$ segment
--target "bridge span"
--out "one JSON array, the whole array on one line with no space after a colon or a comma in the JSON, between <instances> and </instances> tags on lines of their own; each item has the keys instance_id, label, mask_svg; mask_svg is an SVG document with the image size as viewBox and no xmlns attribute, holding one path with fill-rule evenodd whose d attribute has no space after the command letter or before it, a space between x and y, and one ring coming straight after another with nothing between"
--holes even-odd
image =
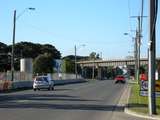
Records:
<instances>
[{"instance_id":1,"label":"bridge span","mask_svg":"<svg viewBox=\"0 0 160 120\"><path fill-rule=\"evenodd\" d=\"M86 72L87 72L85 68L88 67L88 68L92 68L93 69L89 71L92 72L93 77L94 75L95 70L97 70L97 76L99 77L96 77L100 79L102 78L103 68L105 68L110 66L114 67L119 66L125 66L129 69L130 69L132 65L132 69L134 69L135 63L135 59L112 59L108 60L96 60L80 61L76 63L79 64L81 68L82 72L82 75L86 74ZM147 65L148 63L148 59L146 58L141 58L140 61L140 65ZM160 63L160 58L158 58L157 57L156 62Z\"/></svg>"},{"instance_id":2,"label":"bridge span","mask_svg":"<svg viewBox=\"0 0 160 120\"><path fill-rule=\"evenodd\" d=\"M100 67L105 66L116 66L131 65L135 65L135 59L111 59L109 60L96 60L82 61L76 62L79 64L81 65L79 66L89 66L87 67L96 66L102 66ZM143 65L148 64L148 62L147 58L143 58L140 60L140 64Z\"/></svg>"}]
</instances>

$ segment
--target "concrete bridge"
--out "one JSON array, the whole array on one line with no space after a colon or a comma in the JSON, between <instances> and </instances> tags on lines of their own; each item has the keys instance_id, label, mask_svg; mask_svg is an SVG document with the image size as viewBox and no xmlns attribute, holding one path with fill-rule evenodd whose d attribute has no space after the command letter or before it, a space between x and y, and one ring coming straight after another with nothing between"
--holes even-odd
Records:
<instances>
[{"instance_id":1,"label":"concrete bridge","mask_svg":"<svg viewBox=\"0 0 160 120\"><path fill-rule=\"evenodd\" d=\"M99 75L97 75L100 80L102 77L103 68L111 66L115 67L118 66L125 66L129 69L131 68L128 66L132 66L133 69L135 65L135 59L112 59L110 60L97 60L81 61L77 62L77 64L79 64L82 70L82 76L85 72L86 73L85 67L86 69L86 67L88 68L92 68L92 73L94 77L94 75L93 71L94 73L97 68L98 74ZM148 59L146 58L141 58L140 61L140 65L147 65L148 63ZM160 58L157 58L156 60L157 62L160 61Z\"/></svg>"}]
</instances>

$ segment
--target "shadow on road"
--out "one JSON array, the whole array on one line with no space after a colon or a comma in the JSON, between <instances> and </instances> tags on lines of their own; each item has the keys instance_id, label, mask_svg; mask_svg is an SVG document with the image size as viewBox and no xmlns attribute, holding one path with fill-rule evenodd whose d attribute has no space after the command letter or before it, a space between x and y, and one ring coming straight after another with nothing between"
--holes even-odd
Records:
<instances>
[{"instance_id":1,"label":"shadow on road","mask_svg":"<svg viewBox=\"0 0 160 120\"><path fill-rule=\"evenodd\" d=\"M50 109L71 110L80 110L103 111L123 111L124 109L124 107L122 106L110 105L106 105L94 103L95 102L99 101L100 103L100 100L86 99L81 99L76 96L63 95L53 94L27 94L25 95L5 95L0 97L0 108L14 109L17 108L21 109L21 108L25 109L29 108L36 109ZM62 101L62 104L56 102L58 101ZM67 102L67 103L65 102L66 100Z\"/></svg>"},{"instance_id":2,"label":"shadow on road","mask_svg":"<svg viewBox=\"0 0 160 120\"><path fill-rule=\"evenodd\" d=\"M35 103L29 104L31 103L26 104L25 102L25 104L21 103L23 104L19 103L18 104L16 103L9 103L6 105L7 104L2 104L1 103L0 108L8 108L10 109L21 108L25 109L23 108L28 109L26 108L42 109L54 109L69 110L86 110L101 111L124 111L124 107L123 106L109 105L102 105L86 104L49 104Z\"/></svg>"},{"instance_id":3,"label":"shadow on road","mask_svg":"<svg viewBox=\"0 0 160 120\"><path fill-rule=\"evenodd\" d=\"M52 101L56 100L57 102L57 100L62 101L98 101L96 100L91 100L85 99L81 99L75 96L64 95L52 94L27 94L23 95L8 95L0 96L0 104L1 106L1 102L10 103L18 101L28 100L29 101L39 101L37 102L44 101Z\"/></svg>"},{"instance_id":4,"label":"shadow on road","mask_svg":"<svg viewBox=\"0 0 160 120\"><path fill-rule=\"evenodd\" d=\"M139 103L135 104L131 103L133 104L130 104L126 105L130 108L143 108L147 109L148 108L148 104L137 104ZM158 105L157 104L157 109L160 109L160 106Z\"/></svg>"}]
</instances>

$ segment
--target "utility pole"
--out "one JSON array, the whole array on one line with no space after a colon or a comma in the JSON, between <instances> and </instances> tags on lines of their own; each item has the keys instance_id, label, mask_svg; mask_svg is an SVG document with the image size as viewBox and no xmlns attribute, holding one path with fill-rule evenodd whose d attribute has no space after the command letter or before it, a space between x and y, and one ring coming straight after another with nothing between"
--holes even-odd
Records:
<instances>
[{"instance_id":1,"label":"utility pole","mask_svg":"<svg viewBox=\"0 0 160 120\"><path fill-rule=\"evenodd\" d=\"M137 39L137 48L138 46L137 51L137 68L138 66L137 71L137 80L139 84L140 82L140 76L139 78L140 74L140 51L141 39L141 35L140 22L140 16L138 16L138 29L137 36L138 34Z\"/></svg>"},{"instance_id":2,"label":"utility pole","mask_svg":"<svg viewBox=\"0 0 160 120\"><path fill-rule=\"evenodd\" d=\"M76 56L77 51L76 44L75 47L75 70L76 80L77 78L77 62L76 64L77 60L77 54Z\"/></svg>"},{"instance_id":3,"label":"utility pole","mask_svg":"<svg viewBox=\"0 0 160 120\"><path fill-rule=\"evenodd\" d=\"M11 80L13 83L14 79L14 61L15 55L14 51L15 43L15 38L16 34L15 36L16 28L16 21L22 14L23 16L23 12L24 14L26 10L35 10L35 8L33 8L29 7L31 8L26 8L21 12L22 13L17 16L16 14L16 10L14 10L14 14L13 23L13 32L12 45L12 49L11 62ZM13 85L12 83L12 87L15 87Z\"/></svg>"},{"instance_id":4,"label":"utility pole","mask_svg":"<svg viewBox=\"0 0 160 120\"><path fill-rule=\"evenodd\" d=\"M95 73L95 55L93 59L93 63L92 74L92 79L94 79Z\"/></svg>"},{"instance_id":5,"label":"utility pole","mask_svg":"<svg viewBox=\"0 0 160 120\"><path fill-rule=\"evenodd\" d=\"M141 27L140 29L141 25L141 17L145 17L143 16L130 16L133 18L137 18L138 20L138 30L136 30L135 46L135 66L136 72L135 70L136 76L135 74L136 78L136 79L138 82L139 84L139 80L140 68L140 52L141 38Z\"/></svg>"},{"instance_id":6,"label":"utility pole","mask_svg":"<svg viewBox=\"0 0 160 120\"><path fill-rule=\"evenodd\" d=\"M78 78L78 74L77 63L77 49L82 46L83 47L85 47L85 44L81 44L81 45L77 47L76 44L74 48L75 50L75 70L76 80Z\"/></svg>"},{"instance_id":7,"label":"utility pole","mask_svg":"<svg viewBox=\"0 0 160 120\"><path fill-rule=\"evenodd\" d=\"M149 113L150 115L155 114L156 114L156 103L155 88L155 56L156 48L155 50L156 44L155 32L156 16L156 11L155 7L156 3L156 0L149 0L149 57L148 59L149 63L148 68L149 66L148 73L148 95L149 107L148 105L149 109Z\"/></svg>"},{"instance_id":8,"label":"utility pole","mask_svg":"<svg viewBox=\"0 0 160 120\"><path fill-rule=\"evenodd\" d=\"M15 41L15 37L16 23L16 10L14 10L14 14L13 25L13 32L12 45L12 50L11 63L11 80L13 83L14 79L14 51Z\"/></svg>"},{"instance_id":9,"label":"utility pole","mask_svg":"<svg viewBox=\"0 0 160 120\"><path fill-rule=\"evenodd\" d=\"M137 70L138 68L138 62L136 61L138 61L137 57L138 59L137 55L138 51L137 53L138 50L137 47L138 49L137 44L138 46L137 41L137 30L136 33L136 37L132 39L136 40L135 41L134 55L135 61L135 77L136 81L138 77L137 78L138 74ZM137 80L137 82L138 82L138 81Z\"/></svg>"},{"instance_id":10,"label":"utility pole","mask_svg":"<svg viewBox=\"0 0 160 120\"><path fill-rule=\"evenodd\" d=\"M148 17L146 16L142 16L143 14L140 16L131 16L131 18L137 18L138 20L138 29L136 31L136 40L135 38L136 42L136 46L135 44L136 48L135 47L136 51L135 49L136 53L136 61L135 59L136 63L135 64L137 65L136 74L136 79L138 82L139 84L140 78L139 80L140 70L140 52L141 40L142 34L141 36L142 30L141 26L142 28L142 18L144 17ZM143 5L143 2L142 3Z\"/></svg>"}]
</instances>

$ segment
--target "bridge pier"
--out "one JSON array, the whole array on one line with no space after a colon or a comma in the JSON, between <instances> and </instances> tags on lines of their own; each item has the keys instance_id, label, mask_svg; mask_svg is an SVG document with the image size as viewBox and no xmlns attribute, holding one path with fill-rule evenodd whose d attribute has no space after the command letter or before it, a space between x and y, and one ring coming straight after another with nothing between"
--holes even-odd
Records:
<instances>
[{"instance_id":1,"label":"bridge pier","mask_svg":"<svg viewBox=\"0 0 160 120\"><path fill-rule=\"evenodd\" d=\"M98 67L98 79L101 80L102 78L102 68L100 67Z\"/></svg>"}]
</instances>

